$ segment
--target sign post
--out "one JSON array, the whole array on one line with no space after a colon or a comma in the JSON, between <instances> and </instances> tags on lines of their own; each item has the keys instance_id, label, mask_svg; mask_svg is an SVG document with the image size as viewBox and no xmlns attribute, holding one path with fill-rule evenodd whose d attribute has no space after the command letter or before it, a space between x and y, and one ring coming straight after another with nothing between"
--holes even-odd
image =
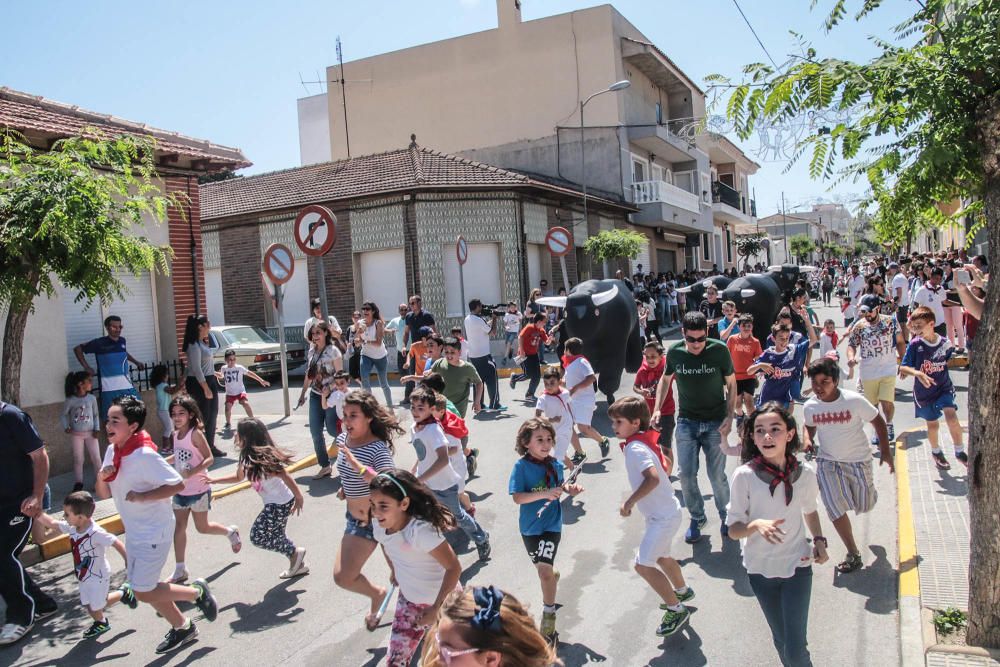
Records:
<instances>
[{"instance_id":1,"label":"sign post","mask_svg":"<svg viewBox=\"0 0 1000 667\"><path fill-rule=\"evenodd\" d=\"M300 210L295 220L293 230L296 243L300 250L307 255L316 258L315 265L317 273L317 283L320 294L322 317L325 322L329 315L323 257L331 250L336 241L336 217L329 208L318 205L309 205Z\"/></svg>"},{"instance_id":2,"label":"sign post","mask_svg":"<svg viewBox=\"0 0 1000 667\"><path fill-rule=\"evenodd\" d=\"M545 240L546 245L551 254L559 259L564 288L569 291L569 283L568 274L565 257L570 251L572 247L572 237L570 232L566 228L557 226L552 228L547 232Z\"/></svg>"},{"instance_id":3,"label":"sign post","mask_svg":"<svg viewBox=\"0 0 1000 667\"><path fill-rule=\"evenodd\" d=\"M281 286L290 280L294 272L294 260L290 249L282 244L273 244L265 251L262 263L264 272L274 284L274 291L273 302L277 315L280 366L283 391L284 417L290 417L290 406L287 355L287 349L283 318L283 296Z\"/></svg>"},{"instance_id":4,"label":"sign post","mask_svg":"<svg viewBox=\"0 0 1000 667\"><path fill-rule=\"evenodd\" d=\"M468 258L468 245L463 236L459 235L456 244L456 255L459 266L460 294L463 320L466 314L466 304L464 286L464 265Z\"/></svg>"}]
</instances>

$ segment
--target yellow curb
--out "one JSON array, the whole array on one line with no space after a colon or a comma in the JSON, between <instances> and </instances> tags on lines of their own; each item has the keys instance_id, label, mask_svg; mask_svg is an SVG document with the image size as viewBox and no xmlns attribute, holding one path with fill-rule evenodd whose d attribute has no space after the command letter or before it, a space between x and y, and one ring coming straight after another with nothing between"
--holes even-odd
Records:
<instances>
[{"instance_id":1,"label":"yellow curb","mask_svg":"<svg viewBox=\"0 0 1000 667\"><path fill-rule=\"evenodd\" d=\"M915 532L912 511L912 502L905 442L907 435L923 430L921 427L915 427L899 433L896 439L896 452L903 454L895 456L895 472L897 480L898 536L899 584L899 597L913 597L919 599L920 592Z\"/></svg>"}]
</instances>

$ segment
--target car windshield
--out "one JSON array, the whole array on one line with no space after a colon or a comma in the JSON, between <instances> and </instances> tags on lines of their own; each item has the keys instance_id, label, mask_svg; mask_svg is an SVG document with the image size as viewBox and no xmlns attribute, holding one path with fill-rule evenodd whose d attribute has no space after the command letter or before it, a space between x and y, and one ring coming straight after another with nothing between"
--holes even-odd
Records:
<instances>
[{"instance_id":1,"label":"car windshield","mask_svg":"<svg viewBox=\"0 0 1000 667\"><path fill-rule=\"evenodd\" d=\"M274 339L261 328L248 326L228 329L220 332L223 338L227 341L229 345L250 345L264 343L275 343Z\"/></svg>"}]
</instances>

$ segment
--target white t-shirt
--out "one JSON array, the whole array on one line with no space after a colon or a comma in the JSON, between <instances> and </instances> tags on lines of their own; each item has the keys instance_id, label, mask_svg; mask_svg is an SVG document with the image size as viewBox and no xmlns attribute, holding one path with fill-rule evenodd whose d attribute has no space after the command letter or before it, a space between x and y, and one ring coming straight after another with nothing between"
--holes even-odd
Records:
<instances>
[{"instance_id":1,"label":"white t-shirt","mask_svg":"<svg viewBox=\"0 0 1000 667\"><path fill-rule=\"evenodd\" d=\"M388 353L384 341L384 333L383 339L376 344L378 322L374 322L366 327L363 336L362 354L371 359L381 359L386 357Z\"/></svg>"},{"instance_id":2,"label":"white t-shirt","mask_svg":"<svg viewBox=\"0 0 1000 667\"><path fill-rule=\"evenodd\" d=\"M772 495L769 486L746 464L739 466L731 475L731 496L727 512L727 525L732 526L735 522L747 523L755 519L785 519L781 526L785 533L780 543L772 544L755 531L740 540L743 554L743 565L749 574L757 574L770 578L787 578L793 576L797 567L811 564L811 549L802 514L816 512L819 492L815 469L809 464L801 462L802 470L800 476L794 483L791 502L786 505L783 484L778 486Z\"/></svg>"},{"instance_id":3,"label":"white t-shirt","mask_svg":"<svg viewBox=\"0 0 1000 667\"><path fill-rule=\"evenodd\" d=\"M520 313L514 313L506 312L503 317L503 323L505 332L510 333L519 333L520 329L521 317Z\"/></svg>"},{"instance_id":4,"label":"white t-shirt","mask_svg":"<svg viewBox=\"0 0 1000 667\"><path fill-rule=\"evenodd\" d=\"M560 393L556 396L543 391L537 400L536 407L548 419L559 418L559 421L553 422L557 440L571 439L574 422L570 407L571 398L568 391L564 388L560 388Z\"/></svg>"},{"instance_id":5,"label":"white t-shirt","mask_svg":"<svg viewBox=\"0 0 1000 667\"><path fill-rule=\"evenodd\" d=\"M471 314L464 319L464 329L466 333L468 356L471 358L485 357L490 355L490 342L489 335L492 328L492 323L477 315Z\"/></svg>"},{"instance_id":6,"label":"white t-shirt","mask_svg":"<svg viewBox=\"0 0 1000 667\"><path fill-rule=\"evenodd\" d=\"M283 479L277 476L272 476L262 480L251 482L251 485L260 496L263 504L274 504L283 505L294 499L294 495L285 483Z\"/></svg>"},{"instance_id":7,"label":"white t-shirt","mask_svg":"<svg viewBox=\"0 0 1000 667\"><path fill-rule=\"evenodd\" d=\"M221 368L224 380L225 388L225 392L227 396L237 396L246 393L244 378L249 369L241 365L237 364L231 367L226 365Z\"/></svg>"},{"instance_id":8,"label":"white t-shirt","mask_svg":"<svg viewBox=\"0 0 1000 667\"><path fill-rule=\"evenodd\" d=\"M807 400L804 406L804 425L816 428L816 443L818 447L818 458L843 462L862 462L871 460L871 449L863 429L864 425L874 419L879 412L862 394L846 389L840 389L840 395L836 401L824 402L814 396Z\"/></svg>"},{"instance_id":9,"label":"white t-shirt","mask_svg":"<svg viewBox=\"0 0 1000 667\"><path fill-rule=\"evenodd\" d=\"M80 532L66 521L57 521L56 525L59 531L69 536L72 545L74 560L75 575L81 583L93 579L107 579L110 575L110 565L107 558L106 551L116 540L115 536L93 522L85 531Z\"/></svg>"},{"instance_id":10,"label":"white t-shirt","mask_svg":"<svg viewBox=\"0 0 1000 667\"><path fill-rule=\"evenodd\" d=\"M654 466L659 476L659 484L649 493L637 501L635 506L646 518L668 519L680 513L680 505L677 499L667 473L663 468L654 452L645 443L638 441L631 441L624 447L625 464L630 486L634 492L643 482L643 471Z\"/></svg>"},{"instance_id":11,"label":"white t-shirt","mask_svg":"<svg viewBox=\"0 0 1000 667\"><path fill-rule=\"evenodd\" d=\"M848 278L848 293L851 298L852 304L857 304L860 296L865 288L865 278L860 273L856 276Z\"/></svg>"},{"instance_id":12,"label":"white t-shirt","mask_svg":"<svg viewBox=\"0 0 1000 667\"><path fill-rule=\"evenodd\" d=\"M328 408L335 408L337 416L339 419L343 420L344 416L344 408L346 393L336 389L335 389L327 396L327 404Z\"/></svg>"},{"instance_id":13,"label":"white t-shirt","mask_svg":"<svg viewBox=\"0 0 1000 667\"><path fill-rule=\"evenodd\" d=\"M433 604L437 599L446 571L430 553L444 542L444 538L434 526L424 520L412 519L403 529L395 533L389 534L376 521L372 522L374 538L383 546L386 555L391 562L401 593L408 601L418 604Z\"/></svg>"},{"instance_id":14,"label":"white t-shirt","mask_svg":"<svg viewBox=\"0 0 1000 667\"><path fill-rule=\"evenodd\" d=\"M421 475L433 465L437 458L439 449L443 448L447 456L448 440L440 424L433 423L418 428L416 424L411 425L411 439L417 455L417 476ZM433 490L445 490L458 484L460 476L451 466L450 462L444 468L432 476L424 480L427 486Z\"/></svg>"},{"instance_id":15,"label":"white t-shirt","mask_svg":"<svg viewBox=\"0 0 1000 667\"><path fill-rule=\"evenodd\" d=\"M128 491L145 492L167 485L182 483L183 479L171 465L157 452L147 447L141 447L122 459L117 476L109 484L116 508L121 516L129 540L146 544L158 544L171 541L175 522L170 497L151 502L132 502L125 499ZM103 467L112 466L116 446L112 445L107 448L103 463Z\"/></svg>"},{"instance_id":16,"label":"white t-shirt","mask_svg":"<svg viewBox=\"0 0 1000 667\"><path fill-rule=\"evenodd\" d=\"M323 321L320 319L315 317L311 317L304 323L303 336L307 345L310 343L309 330L317 323ZM332 315L328 315L327 321L334 332L338 334L342 333L342 330L336 318Z\"/></svg>"},{"instance_id":17,"label":"white t-shirt","mask_svg":"<svg viewBox=\"0 0 1000 667\"><path fill-rule=\"evenodd\" d=\"M896 341L899 331L897 318L887 315L879 315L875 323L870 323L863 317L852 326L848 339L848 345L856 349L859 362L860 380L865 381L897 375L898 367Z\"/></svg>"},{"instance_id":18,"label":"white t-shirt","mask_svg":"<svg viewBox=\"0 0 1000 667\"><path fill-rule=\"evenodd\" d=\"M565 383L567 388L570 389L583 381L588 376L594 374L593 368L588 360L583 357L579 357L572 362L565 370ZM583 404L596 401L596 392L592 383L579 389L573 393L572 398L573 402Z\"/></svg>"},{"instance_id":19,"label":"white t-shirt","mask_svg":"<svg viewBox=\"0 0 1000 667\"><path fill-rule=\"evenodd\" d=\"M908 282L905 276L901 273L896 273L896 275L892 277L890 288L890 297L895 298L897 294L897 289L901 290L901 296L898 305L901 306L908 306L910 302L910 294Z\"/></svg>"},{"instance_id":20,"label":"white t-shirt","mask_svg":"<svg viewBox=\"0 0 1000 667\"><path fill-rule=\"evenodd\" d=\"M819 341L820 343L820 356L824 356L829 352L833 351L836 352L836 348L833 343L832 337L825 331L820 333Z\"/></svg>"},{"instance_id":21,"label":"white t-shirt","mask_svg":"<svg viewBox=\"0 0 1000 667\"><path fill-rule=\"evenodd\" d=\"M935 290L929 289L925 283L918 288L912 299L912 307L924 306L930 308L934 313L936 320L936 324L944 323L944 309L943 302L946 297L946 291L943 286Z\"/></svg>"}]
</instances>

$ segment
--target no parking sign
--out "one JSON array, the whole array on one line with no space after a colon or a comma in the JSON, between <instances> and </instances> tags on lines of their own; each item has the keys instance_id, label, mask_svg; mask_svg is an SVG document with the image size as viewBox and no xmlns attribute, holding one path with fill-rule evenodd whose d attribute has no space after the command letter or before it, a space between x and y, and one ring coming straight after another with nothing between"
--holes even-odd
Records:
<instances>
[{"instance_id":1,"label":"no parking sign","mask_svg":"<svg viewBox=\"0 0 1000 667\"><path fill-rule=\"evenodd\" d=\"M566 228L557 226L550 229L547 233L545 239L545 244L552 255L559 258L560 266L563 279L563 285L568 291L569 287L568 272L566 267L565 256L573 249L573 238L570 231Z\"/></svg>"}]
</instances>

